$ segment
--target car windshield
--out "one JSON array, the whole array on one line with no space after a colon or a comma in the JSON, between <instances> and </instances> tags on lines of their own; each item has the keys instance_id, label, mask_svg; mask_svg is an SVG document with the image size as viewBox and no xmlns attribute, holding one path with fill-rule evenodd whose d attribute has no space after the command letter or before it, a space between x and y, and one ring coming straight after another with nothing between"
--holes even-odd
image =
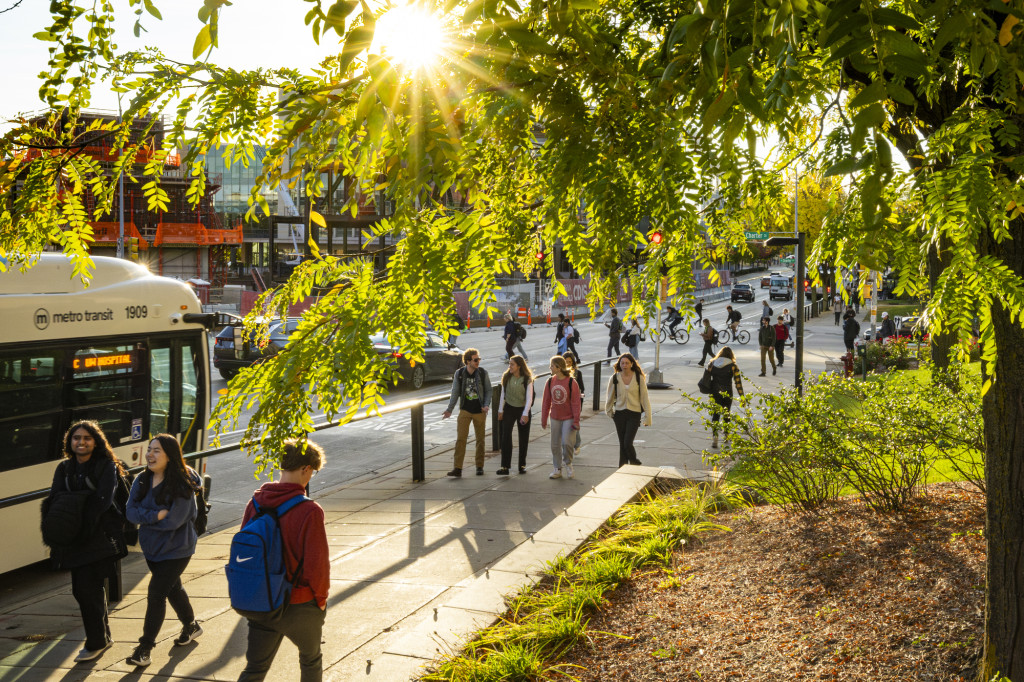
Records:
<instances>
[{"instance_id":1,"label":"car windshield","mask_svg":"<svg viewBox=\"0 0 1024 682\"><path fill-rule=\"evenodd\" d=\"M773 278L771 281L771 286L788 286L788 280L780 278Z\"/></svg>"},{"instance_id":2,"label":"car windshield","mask_svg":"<svg viewBox=\"0 0 1024 682\"><path fill-rule=\"evenodd\" d=\"M389 346L391 345L385 333L379 333L370 336L370 340L373 345L378 345Z\"/></svg>"},{"instance_id":3,"label":"car windshield","mask_svg":"<svg viewBox=\"0 0 1024 682\"><path fill-rule=\"evenodd\" d=\"M750 288L750 286L746 284L736 284L734 288L738 289L745 290Z\"/></svg>"}]
</instances>

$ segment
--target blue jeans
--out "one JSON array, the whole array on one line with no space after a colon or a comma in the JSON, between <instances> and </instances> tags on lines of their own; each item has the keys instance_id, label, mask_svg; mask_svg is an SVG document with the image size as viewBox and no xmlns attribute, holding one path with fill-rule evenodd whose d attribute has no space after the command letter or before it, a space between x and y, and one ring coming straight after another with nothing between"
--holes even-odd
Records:
<instances>
[{"instance_id":1,"label":"blue jeans","mask_svg":"<svg viewBox=\"0 0 1024 682\"><path fill-rule=\"evenodd\" d=\"M571 465L573 461L576 437L577 432L573 428L573 423L572 419L566 420L550 419L551 433L551 445L553 469L561 469L564 464Z\"/></svg>"}]
</instances>

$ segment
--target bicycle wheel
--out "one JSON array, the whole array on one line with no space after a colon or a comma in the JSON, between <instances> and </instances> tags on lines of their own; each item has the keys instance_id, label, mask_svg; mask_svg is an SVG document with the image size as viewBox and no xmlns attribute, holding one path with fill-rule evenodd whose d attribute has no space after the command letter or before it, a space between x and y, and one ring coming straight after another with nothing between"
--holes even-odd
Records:
<instances>
[{"instance_id":1,"label":"bicycle wheel","mask_svg":"<svg viewBox=\"0 0 1024 682\"><path fill-rule=\"evenodd\" d=\"M665 328L661 327L657 332L657 336L660 343L664 343L667 337L667 333Z\"/></svg>"},{"instance_id":2,"label":"bicycle wheel","mask_svg":"<svg viewBox=\"0 0 1024 682\"><path fill-rule=\"evenodd\" d=\"M740 330L737 334L738 341L742 344L746 344L750 341L750 336L749 332L745 330Z\"/></svg>"},{"instance_id":3,"label":"bicycle wheel","mask_svg":"<svg viewBox=\"0 0 1024 682\"><path fill-rule=\"evenodd\" d=\"M677 344L684 344L688 342L689 338L689 333L684 329L678 328L674 336L674 339Z\"/></svg>"},{"instance_id":4,"label":"bicycle wheel","mask_svg":"<svg viewBox=\"0 0 1024 682\"><path fill-rule=\"evenodd\" d=\"M718 335L718 339L720 344L726 344L730 342L731 338L731 333L729 329L724 329L719 331Z\"/></svg>"}]
</instances>

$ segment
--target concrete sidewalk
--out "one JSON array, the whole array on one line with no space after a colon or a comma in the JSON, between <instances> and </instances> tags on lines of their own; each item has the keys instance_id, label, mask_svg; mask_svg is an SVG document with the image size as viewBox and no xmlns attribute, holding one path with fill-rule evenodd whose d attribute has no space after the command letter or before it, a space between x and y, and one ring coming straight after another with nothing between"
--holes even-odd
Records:
<instances>
[{"instance_id":1,"label":"concrete sidewalk","mask_svg":"<svg viewBox=\"0 0 1024 682\"><path fill-rule=\"evenodd\" d=\"M503 597L540 577L545 562L575 549L617 509L659 477L678 479L678 473L700 477L706 475L700 456L710 439L680 389L694 394L701 370L692 358L661 367L673 390L651 391L655 425L640 430L635 445L645 466L617 469L617 441L612 420L584 405L583 451L575 466L576 480L550 480L549 432L533 426L527 474L497 477L498 453L489 453L484 476L444 477L452 462L450 449L427 459L427 481L411 483L411 468L405 465L315 496L326 512L332 579L323 647L325 679L399 681L414 678L438 652L450 649L503 612ZM72 662L85 637L67 578L58 588L6 602L0 609L0 679L9 680L236 679L244 664L247 625L229 606L223 569L234 527L203 536L183 580L205 634L189 647L171 646L180 628L170 608L149 668L138 671L125 663L141 633L149 574L141 555L135 552L123 561L124 599L111 607L110 625L116 644L97 661L76 665ZM811 321L809 328L821 331L822 348L807 348L808 371L821 371L834 343L830 318ZM297 653L290 643L283 644L268 679L298 680ZM738 347L739 364L749 378L756 375L757 346ZM793 378L791 371L755 381L765 391Z\"/></svg>"}]
</instances>

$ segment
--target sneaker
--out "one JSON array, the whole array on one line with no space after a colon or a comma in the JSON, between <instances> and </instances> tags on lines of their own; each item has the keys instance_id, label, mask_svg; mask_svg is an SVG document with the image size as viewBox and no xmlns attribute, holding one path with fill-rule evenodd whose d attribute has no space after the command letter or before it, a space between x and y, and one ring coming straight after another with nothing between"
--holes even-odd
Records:
<instances>
[{"instance_id":1,"label":"sneaker","mask_svg":"<svg viewBox=\"0 0 1024 682\"><path fill-rule=\"evenodd\" d=\"M527 470L525 466L521 466L518 468L518 472L520 475L525 474L526 474Z\"/></svg>"},{"instance_id":2,"label":"sneaker","mask_svg":"<svg viewBox=\"0 0 1024 682\"><path fill-rule=\"evenodd\" d=\"M775 376L777 372L776 368L774 367L773 366L773 371L772 375Z\"/></svg>"},{"instance_id":3,"label":"sneaker","mask_svg":"<svg viewBox=\"0 0 1024 682\"><path fill-rule=\"evenodd\" d=\"M574 472L573 468L571 464L565 464L564 467L565 475L563 476L567 479L574 479Z\"/></svg>"},{"instance_id":4,"label":"sneaker","mask_svg":"<svg viewBox=\"0 0 1024 682\"><path fill-rule=\"evenodd\" d=\"M203 630L196 620L191 623L183 626L181 633L174 641L174 645L179 646L183 646L189 644L203 634Z\"/></svg>"},{"instance_id":5,"label":"sneaker","mask_svg":"<svg viewBox=\"0 0 1024 682\"><path fill-rule=\"evenodd\" d=\"M459 478L462 474L461 468L455 468L446 474L449 477Z\"/></svg>"},{"instance_id":6,"label":"sneaker","mask_svg":"<svg viewBox=\"0 0 1024 682\"><path fill-rule=\"evenodd\" d=\"M635 459L628 462L632 465L638 466L642 466L642 462L637 459Z\"/></svg>"},{"instance_id":7,"label":"sneaker","mask_svg":"<svg viewBox=\"0 0 1024 682\"><path fill-rule=\"evenodd\" d=\"M697 366L702 367L704 367L704 362L699 362L698 361Z\"/></svg>"},{"instance_id":8,"label":"sneaker","mask_svg":"<svg viewBox=\"0 0 1024 682\"><path fill-rule=\"evenodd\" d=\"M141 644L135 648L132 655L127 660L128 664L138 667L144 667L151 664L151 648Z\"/></svg>"},{"instance_id":9,"label":"sneaker","mask_svg":"<svg viewBox=\"0 0 1024 682\"><path fill-rule=\"evenodd\" d=\"M574 457L579 457L581 452L581 446L577 446L574 451Z\"/></svg>"},{"instance_id":10,"label":"sneaker","mask_svg":"<svg viewBox=\"0 0 1024 682\"><path fill-rule=\"evenodd\" d=\"M502 467L497 470L496 474L500 476L508 476L510 473L509 469L507 468Z\"/></svg>"},{"instance_id":11,"label":"sneaker","mask_svg":"<svg viewBox=\"0 0 1024 682\"><path fill-rule=\"evenodd\" d=\"M480 476L484 475L484 471L483 467L477 467L476 470L476 476Z\"/></svg>"},{"instance_id":12,"label":"sneaker","mask_svg":"<svg viewBox=\"0 0 1024 682\"><path fill-rule=\"evenodd\" d=\"M711 446L713 449L717 449L718 447L718 439L716 438L714 439L713 440Z\"/></svg>"},{"instance_id":13,"label":"sneaker","mask_svg":"<svg viewBox=\"0 0 1024 682\"><path fill-rule=\"evenodd\" d=\"M111 641L107 641L105 645L100 648L92 650L83 647L76 656L73 662L77 663L95 660L101 656L107 649L111 647L113 643Z\"/></svg>"},{"instance_id":14,"label":"sneaker","mask_svg":"<svg viewBox=\"0 0 1024 682\"><path fill-rule=\"evenodd\" d=\"M558 479L562 478L562 474L560 469L553 469L553 471L549 475L549 479Z\"/></svg>"},{"instance_id":15,"label":"sneaker","mask_svg":"<svg viewBox=\"0 0 1024 682\"><path fill-rule=\"evenodd\" d=\"M764 372L762 372L757 376L761 377L765 377L766 375L766 373Z\"/></svg>"}]
</instances>

